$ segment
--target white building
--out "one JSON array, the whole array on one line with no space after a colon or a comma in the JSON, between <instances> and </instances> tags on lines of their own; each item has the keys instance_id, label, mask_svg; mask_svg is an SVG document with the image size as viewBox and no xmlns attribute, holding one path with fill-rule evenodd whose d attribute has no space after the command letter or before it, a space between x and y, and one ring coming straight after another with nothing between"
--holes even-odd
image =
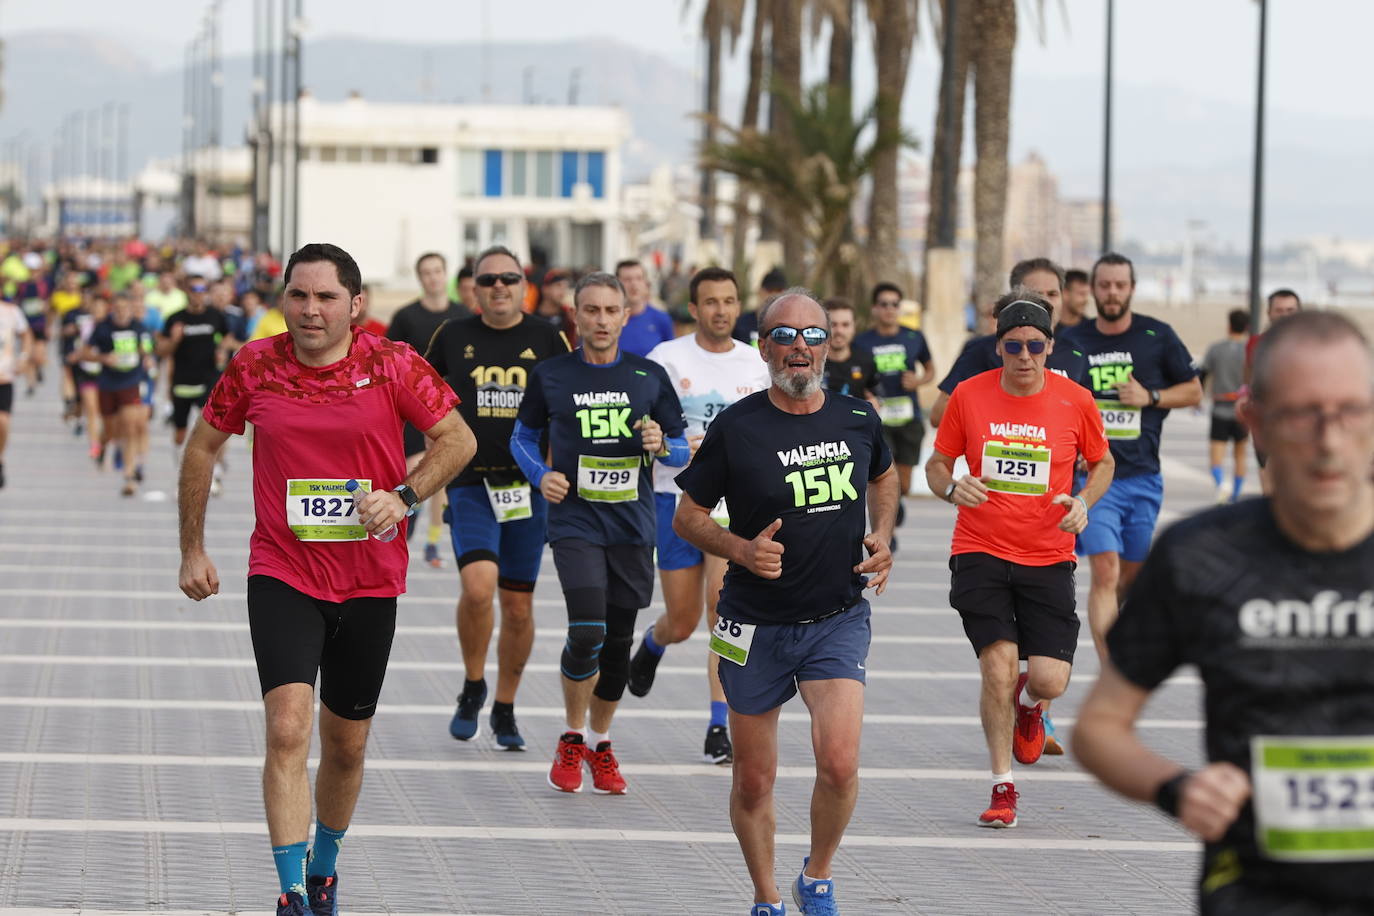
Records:
<instances>
[{"instance_id":1,"label":"white building","mask_svg":"<svg viewBox=\"0 0 1374 916\"><path fill-rule=\"evenodd\" d=\"M422 252L437 251L457 263L492 244L505 244L524 260L569 267L610 266L625 249L621 211L621 147L630 136L629 119L619 108L599 107L379 104L354 97L340 103L326 103L307 96L300 101L299 244L328 240L353 254L368 280L413 285L413 263ZM272 247L279 248L274 218Z\"/></svg>"}]
</instances>

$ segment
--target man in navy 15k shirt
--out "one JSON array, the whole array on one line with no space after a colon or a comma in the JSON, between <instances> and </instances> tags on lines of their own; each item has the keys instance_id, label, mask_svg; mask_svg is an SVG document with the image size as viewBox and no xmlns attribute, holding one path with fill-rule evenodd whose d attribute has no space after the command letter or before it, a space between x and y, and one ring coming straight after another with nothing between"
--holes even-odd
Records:
<instances>
[{"instance_id":1,"label":"man in navy 15k shirt","mask_svg":"<svg viewBox=\"0 0 1374 916\"><path fill-rule=\"evenodd\" d=\"M605 272L583 276L573 294L581 348L541 362L532 369L510 441L512 455L526 478L548 501L548 538L567 605L569 624L561 665L567 727L560 740L548 781L558 791L581 792L583 761L591 765L595 791L621 795L628 791L609 741L610 723L627 683L636 613L651 602L656 523L651 461L681 467L690 457L682 408L666 372L657 363L619 350L618 341L628 313L621 283ZM538 434L547 428L552 466L543 463ZM583 730L590 713L590 734Z\"/></svg>"},{"instance_id":2,"label":"man in navy 15k shirt","mask_svg":"<svg viewBox=\"0 0 1374 916\"><path fill-rule=\"evenodd\" d=\"M1092 286L1098 317L1065 332L1064 339L1088 358L1089 385L1095 395L1116 464L1115 476L1106 494L1091 508L1088 526L1079 537L1078 554L1090 556L1092 579L1088 615L1099 657L1105 658L1105 636L1115 621L1120 602L1146 557L1162 500L1163 484L1159 461L1159 444L1164 420L1171 408L1193 406L1201 402L1202 389L1190 355L1169 324L1131 311L1135 280L1134 265L1121 254L1109 253L1099 258L1092 269Z\"/></svg>"}]
</instances>

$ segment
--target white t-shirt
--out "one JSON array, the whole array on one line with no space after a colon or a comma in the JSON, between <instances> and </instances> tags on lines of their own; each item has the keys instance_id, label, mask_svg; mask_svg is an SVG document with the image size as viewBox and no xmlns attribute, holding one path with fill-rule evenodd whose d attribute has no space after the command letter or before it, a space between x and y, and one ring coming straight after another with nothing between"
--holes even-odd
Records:
<instances>
[{"instance_id":1,"label":"white t-shirt","mask_svg":"<svg viewBox=\"0 0 1374 916\"><path fill-rule=\"evenodd\" d=\"M181 265L183 273L186 277L199 276L210 283L222 278L223 272L220 262L214 256L207 254L205 255L192 255L184 258Z\"/></svg>"},{"instance_id":2,"label":"white t-shirt","mask_svg":"<svg viewBox=\"0 0 1374 916\"><path fill-rule=\"evenodd\" d=\"M687 438L702 435L714 417L731 404L749 394L766 389L770 384L768 368L757 349L732 338L733 348L727 352L717 353L703 349L692 334L658 344L646 356L664 367L678 394L685 416ZM654 467L654 491L660 493L679 494L680 490L672 479L682 470L656 463Z\"/></svg>"},{"instance_id":3,"label":"white t-shirt","mask_svg":"<svg viewBox=\"0 0 1374 916\"><path fill-rule=\"evenodd\" d=\"M29 330L29 323L21 308L8 302L0 302L0 384L12 383L18 368L18 358L21 351L22 335Z\"/></svg>"}]
</instances>

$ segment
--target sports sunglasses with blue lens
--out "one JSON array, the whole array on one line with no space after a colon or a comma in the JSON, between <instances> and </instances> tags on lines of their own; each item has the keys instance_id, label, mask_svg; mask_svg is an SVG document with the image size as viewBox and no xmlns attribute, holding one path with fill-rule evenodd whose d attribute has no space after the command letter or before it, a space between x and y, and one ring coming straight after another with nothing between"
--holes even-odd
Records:
<instances>
[{"instance_id":1,"label":"sports sunglasses with blue lens","mask_svg":"<svg viewBox=\"0 0 1374 916\"><path fill-rule=\"evenodd\" d=\"M801 329L785 326L777 326L768 332L768 338L782 346L789 346L793 344L799 334L807 345L814 347L819 346L827 341L830 332L823 328L814 326Z\"/></svg>"}]
</instances>

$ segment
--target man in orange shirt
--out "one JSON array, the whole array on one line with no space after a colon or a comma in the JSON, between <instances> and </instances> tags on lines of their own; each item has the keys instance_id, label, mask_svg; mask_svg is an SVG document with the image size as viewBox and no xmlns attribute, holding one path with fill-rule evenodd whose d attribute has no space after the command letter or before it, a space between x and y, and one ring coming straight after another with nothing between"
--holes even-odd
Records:
<instances>
[{"instance_id":1,"label":"man in orange shirt","mask_svg":"<svg viewBox=\"0 0 1374 916\"><path fill-rule=\"evenodd\" d=\"M992 804L977 821L987 827L1015 827L1017 795L1011 773L1012 756L1025 765L1038 761L1045 745L1044 711L1067 687L1079 631L1074 582L1074 537L1086 526L1088 508L1110 485L1114 467L1101 418L1090 391L1045 369L1053 344L1053 317L1047 301L1020 287L998 302L997 351L1004 365L967 379L952 392L926 471L930 490L959 507L952 543L950 600L979 659L981 678L980 712L993 772ZM1077 495L1071 495L1074 462L1081 453L1089 465L1087 483ZM969 473L955 480L956 458L966 459ZM1018 676L1020 658L1028 659L1028 671Z\"/></svg>"}]
</instances>

